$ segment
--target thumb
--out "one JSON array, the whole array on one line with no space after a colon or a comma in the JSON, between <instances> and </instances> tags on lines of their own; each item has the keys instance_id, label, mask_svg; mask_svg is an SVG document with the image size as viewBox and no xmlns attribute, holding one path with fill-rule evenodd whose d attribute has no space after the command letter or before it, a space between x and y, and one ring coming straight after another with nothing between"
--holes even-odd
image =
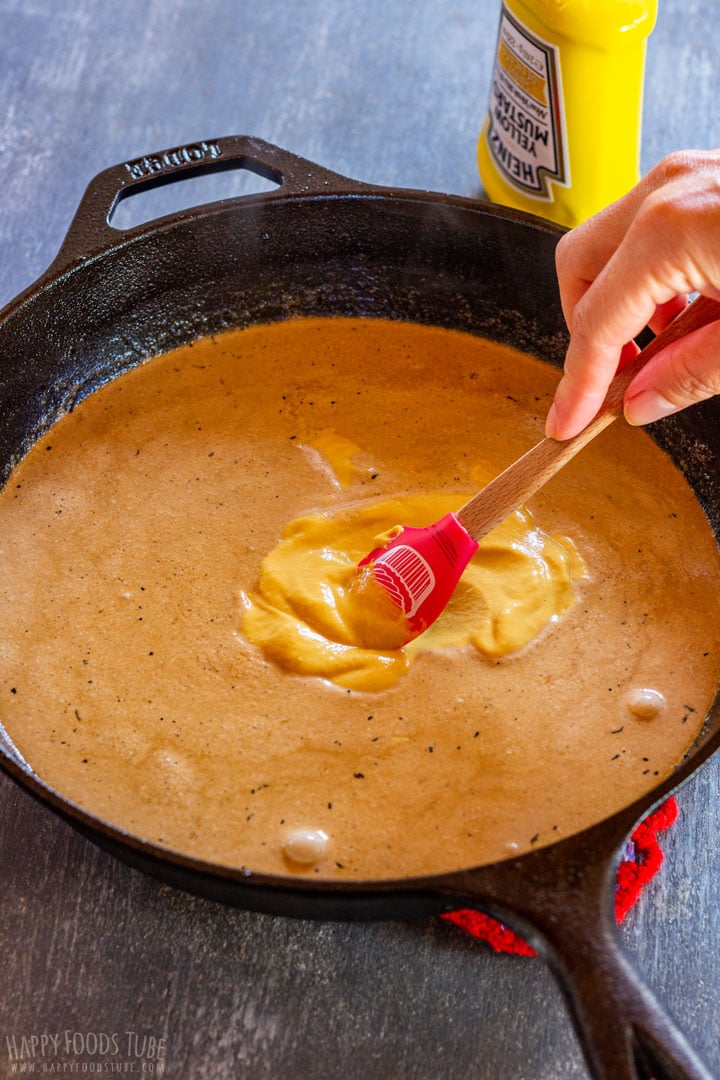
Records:
<instances>
[{"instance_id":1,"label":"thumb","mask_svg":"<svg viewBox=\"0 0 720 1080\"><path fill-rule=\"evenodd\" d=\"M632 425L643 425L665 417L720 393L720 322L713 322L670 344L654 356L638 374L628 388L624 403L625 418Z\"/></svg>"}]
</instances>

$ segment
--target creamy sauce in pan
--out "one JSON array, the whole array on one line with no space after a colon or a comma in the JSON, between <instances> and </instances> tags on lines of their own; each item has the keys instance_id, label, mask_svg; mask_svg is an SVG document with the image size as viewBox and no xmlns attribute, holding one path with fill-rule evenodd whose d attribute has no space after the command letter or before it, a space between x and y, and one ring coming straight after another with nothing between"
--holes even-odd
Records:
<instances>
[{"instance_id":1,"label":"creamy sauce in pan","mask_svg":"<svg viewBox=\"0 0 720 1080\"><path fill-rule=\"evenodd\" d=\"M531 501L532 525L565 546L566 601L513 647L495 652L446 637L417 652L398 678L374 688L292 670L247 636L248 599L258 595L260 569L290 522L316 514L332 521L390 500L432 497L458 503L538 439L558 372L529 357L461 333L383 321L308 319L232 332L154 359L99 390L66 416L31 450L0 494L0 719L20 752L50 785L99 816L151 841L229 866L331 878L374 878L438 872L514 855L591 825L653 787L678 763L698 732L720 676L720 560L711 529L683 478L647 435L618 422Z\"/></svg>"}]
</instances>

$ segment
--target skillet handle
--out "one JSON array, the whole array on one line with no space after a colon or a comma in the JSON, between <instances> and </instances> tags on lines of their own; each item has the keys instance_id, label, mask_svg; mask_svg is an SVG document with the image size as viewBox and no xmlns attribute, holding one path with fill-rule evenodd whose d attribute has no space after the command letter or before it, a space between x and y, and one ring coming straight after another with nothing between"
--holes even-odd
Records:
<instances>
[{"instance_id":1,"label":"skillet handle","mask_svg":"<svg viewBox=\"0 0 720 1080\"><path fill-rule=\"evenodd\" d=\"M368 186L328 170L255 137L233 135L179 146L115 165L97 174L87 187L59 251L45 276L53 276L78 262L98 254L149 227L151 223L122 231L109 225L118 203L129 195L194 176L237 169L246 169L278 185L278 189L257 195L238 196L244 199L270 199L289 196L313 196L346 192L361 192ZM181 211L168 217L169 221L194 211Z\"/></svg>"},{"instance_id":2,"label":"skillet handle","mask_svg":"<svg viewBox=\"0 0 720 1080\"><path fill-rule=\"evenodd\" d=\"M455 902L479 908L516 930L547 961L561 988L590 1071L595 1080L713 1080L713 1076L632 965L621 944L616 927L613 900L620 846L629 829L611 837L610 858L596 856L609 846L600 826L550 847L524 856L520 859L459 874L445 880ZM595 851L595 858L589 865L586 850ZM587 838L597 832L597 842Z\"/></svg>"},{"instance_id":3,"label":"skillet handle","mask_svg":"<svg viewBox=\"0 0 720 1080\"><path fill-rule=\"evenodd\" d=\"M620 944L616 930L604 920L599 920L593 933L569 934L567 924L563 923L564 942L559 950L555 943L547 945L547 958L564 994L592 1076L600 1080L713 1080L712 1075L631 963Z\"/></svg>"}]
</instances>

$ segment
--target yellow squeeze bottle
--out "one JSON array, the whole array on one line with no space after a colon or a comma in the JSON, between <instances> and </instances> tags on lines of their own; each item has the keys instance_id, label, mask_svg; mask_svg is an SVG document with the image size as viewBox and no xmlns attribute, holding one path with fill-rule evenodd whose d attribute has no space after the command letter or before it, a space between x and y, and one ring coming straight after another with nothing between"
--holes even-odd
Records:
<instances>
[{"instance_id":1,"label":"yellow squeeze bottle","mask_svg":"<svg viewBox=\"0 0 720 1080\"><path fill-rule=\"evenodd\" d=\"M646 41L655 24L658 0L502 0L497 48L488 111L478 144L478 164L485 191L492 200L545 217L567 226L574 226L627 192L638 181L643 85Z\"/></svg>"}]
</instances>

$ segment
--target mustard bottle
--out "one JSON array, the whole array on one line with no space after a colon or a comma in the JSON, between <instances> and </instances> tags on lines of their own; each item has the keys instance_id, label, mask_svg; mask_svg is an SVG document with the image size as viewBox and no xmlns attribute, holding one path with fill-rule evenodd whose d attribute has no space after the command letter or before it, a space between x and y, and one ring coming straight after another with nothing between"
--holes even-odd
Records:
<instances>
[{"instance_id":1,"label":"mustard bottle","mask_svg":"<svg viewBox=\"0 0 720 1080\"><path fill-rule=\"evenodd\" d=\"M658 0L502 0L496 56L488 110L478 143L478 164L485 191L491 200L537 214L567 226L575 226L628 191L639 179L641 116L646 41L655 24Z\"/></svg>"}]
</instances>

